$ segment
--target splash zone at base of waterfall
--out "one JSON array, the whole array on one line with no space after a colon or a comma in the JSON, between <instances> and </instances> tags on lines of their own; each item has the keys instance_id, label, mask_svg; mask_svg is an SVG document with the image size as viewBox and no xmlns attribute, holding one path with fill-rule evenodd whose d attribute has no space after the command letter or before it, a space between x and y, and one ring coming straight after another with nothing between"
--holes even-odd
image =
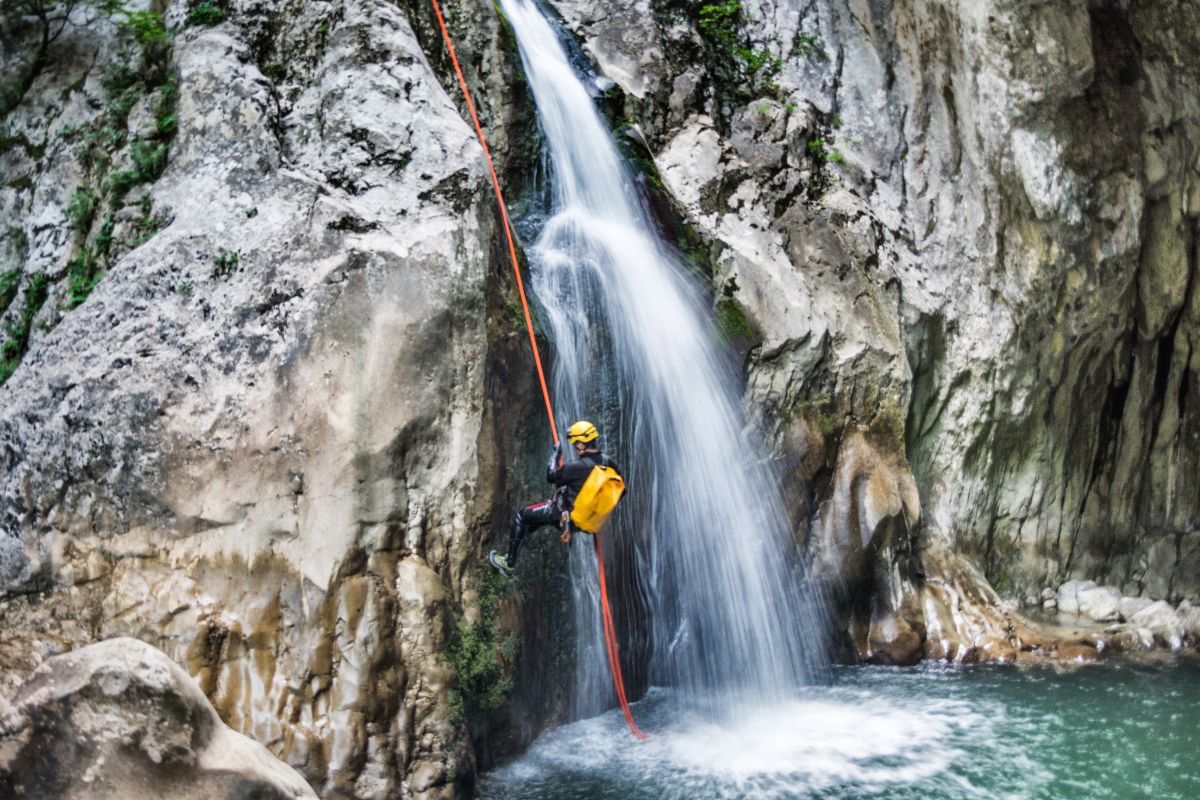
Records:
<instances>
[{"instance_id":1,"label":"splash zone at base of waterfall","mask_svg":"<svg viewBox=\"0 0 1200 800\"><path fill-rule=\"evenodd\" d=\"M556 31L531 0L501 0L501 7L514 32L544 137L552 199L529 255L531 285L555 351L551 385L560 410L575 419L599 417L618 451L633 494L614 515L607 540L633 559L633 595L627 600L645 607L649 630L648 665L651 683L671 686L682 700L720 716L748 702L792 696L798 686L821 678L828 668L822 639L823 611L786 519L777 476L757 455L763 450L740 408L734 376L715 331L701 288L691 282L677 256L655 236L652 220L583 82L573 69ZM603 547L598 536L595 549L570 548L578 656L573 708L576 719L593 716L619 702L634 733L638 733L626 700L603 572ZM482 132L443 22L443 31L491 170L554 439L559 439L512 239L512 229ZM612 682L601 665L608 660Z\"/></svg>"}]
</instances>

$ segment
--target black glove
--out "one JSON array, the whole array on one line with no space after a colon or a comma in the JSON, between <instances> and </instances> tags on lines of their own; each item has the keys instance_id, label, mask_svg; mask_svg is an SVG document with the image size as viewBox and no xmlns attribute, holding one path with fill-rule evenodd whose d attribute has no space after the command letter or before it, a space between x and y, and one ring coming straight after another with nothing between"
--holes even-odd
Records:
<instances>
[{"instance_id":1,"label":"black glove","mask_svg":"<svg viewBox=\"0 0 1200 800\"><path fill-rule=\"evenodd\" d=\"M547 467L548 471L552 472L560 468L562 456L562 447L561 442L555 445L548 462Z\"/></svg>"}]
</instances>

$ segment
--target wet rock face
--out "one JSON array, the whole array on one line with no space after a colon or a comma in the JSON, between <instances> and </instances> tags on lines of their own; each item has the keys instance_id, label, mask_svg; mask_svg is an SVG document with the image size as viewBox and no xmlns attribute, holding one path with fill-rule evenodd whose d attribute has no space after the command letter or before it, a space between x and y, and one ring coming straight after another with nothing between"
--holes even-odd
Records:
<instances>
[{"instance_id":1,"label":"wet rock face","mask_svg":"<svg viewBox=\"0 0 1200 800\"><path fill-rule=\"evenodd\" d=\"M225 726L191 677L162 653L138 640L119 637L50 659L33 673L9 706L0 701L0 791L7 797L67 798L83 797L131 800L172 797L188 800L255 797L273 800L298 800L317 796L300 775L257 743Z\"/></svg>"},{"instance_id":2,"label":"wet rock face","mask_svg":"<svg viewBox=\"0 0 1200 800\"><path fill-rule=\"evenodd\" d=\"M1024 597L1070 577L1092 578L1123 592L1175 600L1196 593L1200 498L1190 478L1200 464L1200 295L1196 249L1200 201L1200 65L1190 35L1170 35L1198 12L1174 2L1042 3L1000 0L958 8L746 1L728 34L762 66L721 45L714 23L683 3L655 1L645 33L614 56L624 22L643 10L630 0L604 18L565 0L554 4L599 63L626 92L623 112L646 132L663 184L708 244L718 316L735 308L758 340L746 358L747 402L776 431L802 534L821 551L853 554L858 545L826 520L872 519L879 502L850 482L858 432L889 457L894 486L916 482L920 512L884 536L872 591L888 607L849 616L875 616L892 635L850 634L858 643L904 640L892 611L903 606L912 630L939 615L903 597L927 591L906 554L944 552L974 562L1005 597ZM847 557L841 579L861 592L862 567ZM935 578L954 558L929 557L924 577Z\"/></svg>"}]
</instances>

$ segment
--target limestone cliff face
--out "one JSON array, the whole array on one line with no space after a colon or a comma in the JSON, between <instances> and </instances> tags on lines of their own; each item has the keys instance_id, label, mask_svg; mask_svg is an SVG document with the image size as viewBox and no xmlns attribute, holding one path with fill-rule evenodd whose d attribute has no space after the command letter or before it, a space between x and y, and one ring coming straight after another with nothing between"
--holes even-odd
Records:
<instances>
[{"instance_id":1,"label":"limestone cliff face","mask_svg":"<svg viewBox=\"0 0 1200 800\"><path fill-rule=\"evenodd\" d=\"M1012 635L1014 620L989 612L996 595L976 577L961 585L975 563L1005 596L1035 601L1041 588L1073 575L1095 578L1133 592L1176 599L1200 592L1200 493L1195 489L1200 440L1197 218L1200 213L1200 64L1195 57L1196 8L1175 2L991 2L908 6L860 2L710 4L705 11L674 2L621 2L619 11L563 0L555 4L604 72L624 89L623 114L640 125L666 187L712 247L717 316L746 314L748 400L775 430L796 506L795 517L825 564L842 573L845 623L860 654L885 660L946 656L943 640L971 646ZM952 620L978 590L983 621Z\"/></svg>"},{"instance_id":2,"label":"limestone cliff face","mask_svg":"<svg viewBox=\"0 0 1200 800\"><path fill-rule=\"evenodd\" d=\"M66 26L46 65L29 73L28 40L3 50L5 71L32 75L0 135L0 305L12 374L0 388L0 678L5 686L57 649L124 634L150 641L191 672L226 722L292 764L324 797L450 797L473 768L462 724L448 698L453 630L479 618L478 563L539 454L514 416L530 409L528 358L513 318L485 172L425 2L235 0L205 16L183 1L166 4L171 43L141 44L109 19ZM647 162L685 250L712 272L715 315L745 361L746 403L775 438L797 530L829 579L848 646L872 660L1006 658L1031 637L995 592L1020 599L1071 576L1094 578L1157 598L1200 594L1200 341L1197 226L1200 204L1198 11L1175 2L792 3L761 0L707 6L666 0L550 0L614 90L603 101ZM536 146L511 46L491 4L460 3L446 9L495 150L516 196ZM505 720L473 726L478 753L496 746L479 731L520 744L556 713L549 674L557 601L509 596L495 609L503 627L538 645L504 664L518 691Z\"/></svg>"},{"instance_id":3,"label":"limestone cliff face","mask_svg":"<svg viewBox=\"0 0 1200 800\"><path fill-rule=\"evenodd\" d=\"M126 633L156 644L193 674L230 726L264 743L329 797L448 796L470 763L449 705L450 670L445 654L455 611L474 612L474 578L466 573L487 538L511 432L497 433L491 416L495 359L510 337L492 279L494 212L474 134L436 78L406 10L383 2L233 3L202 25L182 2L167 7L167 24L183 26L159 60L170 77L163 87L143 87L135 76L148 60L128 33L105 19L67 27L21 102L6 117L0 202L17 289L3 319L14 326L35 291L44 286L19 367L0 389L0 584L5 597L6 679L34 666L46 650ZM478 87L485 114L504 114L495 92L508 70L496 51L497 19L475 10L462 48L496 84ZM114 115L113 73L131 69L131 91L176 92L170 120ZM80 304L73 301L74 258L84 251L103 262L103 275ZM162 176L139 172L139 156L162 143L167 148ZM72 199L91 194L95 220L78 221ZM133 189L115 190L121 170L139 177ZM139 237L142 215L155 219L151 237ZM99 141L104 161L87 151Z\"/></svg>"}]
</instances>

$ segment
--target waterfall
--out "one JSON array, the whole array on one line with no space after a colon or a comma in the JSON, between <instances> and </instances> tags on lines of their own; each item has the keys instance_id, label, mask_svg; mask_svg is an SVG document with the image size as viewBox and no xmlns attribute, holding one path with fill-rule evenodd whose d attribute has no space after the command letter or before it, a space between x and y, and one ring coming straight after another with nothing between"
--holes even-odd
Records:
<instances>
[{"instance_id":1,"label":"waterfall","mask_svg":"<svg viewBox=\"0 0 1200 800\"><path fill-rule=\"evenodd\" d=\"M637 558L637 585L651 620L651 679L711 705L712 697L767 697L786 693L818 676L825 662L820 609L805 593L804 567L783 509L780 486L753 425L748 424L738 400L739 381L731 369L700 287L696 286L678 256L661 241L606 126L550 23L531 0L500 0L514 31L544 136L550 169L551 207L528 253L532 287L555 348L553 383L561 426L583 417L600 425L606 451L619 461L630 489L627 499L607 533L607 541L632 537ZM571 558L578 635L577 716L596 714L611 704L611 688L602 640L594 553L576 541Z\"/></svg>"}]
</instances>

